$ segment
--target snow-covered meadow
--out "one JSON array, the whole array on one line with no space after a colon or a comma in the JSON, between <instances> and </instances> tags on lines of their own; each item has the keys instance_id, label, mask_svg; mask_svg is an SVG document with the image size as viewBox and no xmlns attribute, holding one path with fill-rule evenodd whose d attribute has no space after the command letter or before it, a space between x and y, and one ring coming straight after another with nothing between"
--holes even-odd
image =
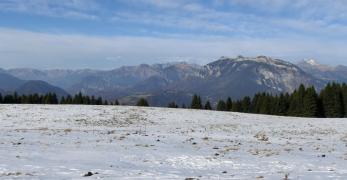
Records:
<instances>
[{"instance_id":1,"label":"snow-covered meadow","mask_svg":"<svg viewBox=\"0 0 347 180\"><path fill-rule=\"evenodd\" d=\"M87 179L91 178L112 179L286 179L347 179L347 119L312 119L281 117L223 112L182 109L152 108L145 108L122 106L27 105L26 105L0 105L0 178L9 179L16 178L23 179ZM89 172L90 176L84 177Z\"/></svg>"}]
</instances>

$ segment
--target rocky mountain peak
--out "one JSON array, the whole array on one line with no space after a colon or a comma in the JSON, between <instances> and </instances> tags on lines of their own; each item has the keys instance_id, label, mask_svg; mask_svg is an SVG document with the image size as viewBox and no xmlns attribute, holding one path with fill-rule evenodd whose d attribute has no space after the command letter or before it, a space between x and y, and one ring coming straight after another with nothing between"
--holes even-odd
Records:
<instances>
[{"instance_id":1,"label":"rocky mountain peak","mask_svg":"<svg viewBox=\"0 0 347 180\"><path fill-rule=\"evenodd\" d=\"M308 59L304 61L306 62L306 63L313 66L316 66L321 65L314 59Z\"/></svg>"},{"instance_id":2,"label":"rocky mountain peak","mask_svg":"<svg viewBox=\"0 0 347 180\"><path fill-rule=\"evenodd\" d=\"M326 71L330 71L334 70L334 67L322 64L317 61L318 60L312 59L306 59L298 63L299 66L305 70L309 71L310 70Z\"/></svg>"}]
</instances>

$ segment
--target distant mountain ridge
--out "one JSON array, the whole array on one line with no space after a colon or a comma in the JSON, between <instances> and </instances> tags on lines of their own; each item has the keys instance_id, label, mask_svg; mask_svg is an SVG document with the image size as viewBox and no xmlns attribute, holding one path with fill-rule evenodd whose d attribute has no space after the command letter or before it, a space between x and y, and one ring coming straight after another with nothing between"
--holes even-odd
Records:
<instances>
[{"instance_id":1,"label":"distant mountain ridge","mask_svg":"<svg viewBox=\"0 0 347 180\"><path fill-rule=\"evenodd\" d=\"M51 85L46 82L38 80L23 80L6 73L2 72L0 72L0 92L2 95L11 93L16 92L19 94L36 94L34 93L41 94L54 93L58 95L59 96L67 96L68 94L66 91L58 87Z\"/></svg>"},{"instance_id":2,"label":"distant mountain ridge","mask_svg":"<svg viewBox=\"0 0 347 180\"><path fill-rule=\"evenodd\" d=\"M176 101L178 104L183 103L188 104L191 96L196 93L200 95L205 99L209 99L213 102L230 96L235 99L241 98L245 96L251 96L258 92L283 93L292 91L302 84L315 86L318 90L335 77L338 77L339 81L343 81L347 82L347 68L342 66L334 68L322 66L314 60L298 63L297 65L286 61L265 56L251 57L239 56L235 58L223 57L206 65L189 64L184 62L152 65L143 64L136 66L126 66L110 70L93 70L89 69L77 70L50 70L22 69L14 69L4 70L2 71L19 79L44 81L55 86L60 87L71 94L81 92L85 94L99 96L111 100L118 99L122 102L128 104L132 104L140 97L146 97L152 105L162 106L171 101Z\"/></svg>"},{"instance_id":3,"label":"distant mountain ridge","mask_svg":"<svg viewBox=\"0 0 347 180\"><path fill-rule=\"evenodd\" d=\"M16 89L15 91L19 94L36 94L34 93L40 94L55 93L58 97L65 96L69 95L66 91L58 87L54 86L51 85L44 81L36 80L29 80L31 81L27 81Z\"/></svg>"},{"instance_id":4,"label":"distant mountain ridge","mask_svg":"<svg viewBox=\"0 0 347 180\"><path fill-rule=\"evenodd\" d=\"M315 60L314 59L310 59L308 60L304 60L298 63L298 66L308 73L317 78L321 79L325 81L331 81L342 82L347 82L347 66L340 65L336 66L332 66L321 64Z\"/></svg>"}]
</instances>

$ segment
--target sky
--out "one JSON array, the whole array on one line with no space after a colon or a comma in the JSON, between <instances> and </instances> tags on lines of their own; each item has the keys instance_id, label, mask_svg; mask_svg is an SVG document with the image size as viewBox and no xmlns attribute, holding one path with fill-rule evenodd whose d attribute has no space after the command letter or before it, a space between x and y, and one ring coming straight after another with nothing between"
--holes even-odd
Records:
<instances>
[{"instance_id":1,"label":"sky","mask_svg":"<svg viewBox=\"0 0 347 180\"><path fill-rule=\"evenodd\" d=\"M44 69L66 68L71 69L89 68L98 69L110 69L125 65L149 64L182 61L191 63L204 64L211 62L222 56L234 57L239 55L250 56L264 55L295 62L312 58L322 63L334 65L340 64L347 65L347 0L195 0L0 0L0 68L17 68L24 67Z\"/></svg>"}]
</instances>

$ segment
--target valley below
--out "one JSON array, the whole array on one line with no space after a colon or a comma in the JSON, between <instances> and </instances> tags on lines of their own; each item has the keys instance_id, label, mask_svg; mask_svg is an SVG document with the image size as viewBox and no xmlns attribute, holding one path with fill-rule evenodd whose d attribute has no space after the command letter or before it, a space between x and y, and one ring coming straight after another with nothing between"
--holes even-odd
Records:
<instances>
[{"instance_id":1,"label":"valley below","mask_svg":"<svg viewBox=\"0 0 347 180\"><path fill-rule=\"evenodd\" d=\"M40 179L190 179L347 179L347 119L329 119L285 117L201 110L123 106L42 105L0 105L0 178L9 179L15 178Z\"/></svg>"}]
</instances>

